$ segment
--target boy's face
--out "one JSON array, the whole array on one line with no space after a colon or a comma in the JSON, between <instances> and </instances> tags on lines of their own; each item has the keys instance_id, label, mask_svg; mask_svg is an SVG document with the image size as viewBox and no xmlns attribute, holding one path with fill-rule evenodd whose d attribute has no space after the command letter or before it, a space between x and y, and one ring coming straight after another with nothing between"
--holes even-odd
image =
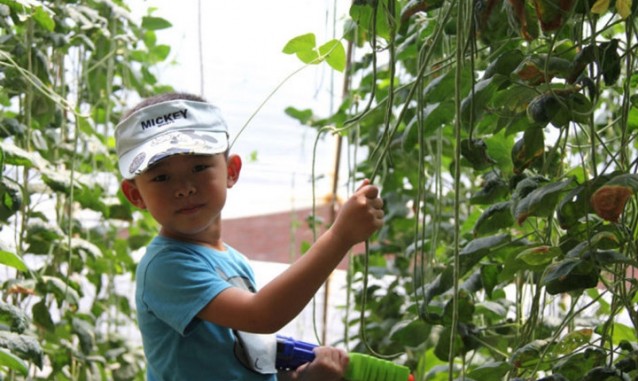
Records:
<instances>
[{"instance_id":1,"label":"boy's face","mask_svg":"<svg viewBox=\"0 0 638 381\"><path fill-rule=\"evenodd\" d=\"M204 242L211 239L211 233L218 231L221 212L225 204L227 189L232 187L237 181L241 167L241 161L237 155L230 155L227 160L224 154L211 155L176 155L163 159L139 175L132 181L125 180L122 184L122 190L131 203L140 208L147 209L162 227L161 233L166 236L187 241Z\"/></svg>"}]
</instances>

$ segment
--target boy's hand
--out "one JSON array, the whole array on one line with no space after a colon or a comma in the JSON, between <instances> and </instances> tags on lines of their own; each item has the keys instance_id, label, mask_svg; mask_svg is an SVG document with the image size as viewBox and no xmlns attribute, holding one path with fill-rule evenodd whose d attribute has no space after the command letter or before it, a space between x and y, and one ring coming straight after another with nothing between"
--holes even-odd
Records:
<instances>
[{"instance_id":1,"label":"boy's hand","mask_svg":"<svg viewBox=\"0 0 638 381\"><path fill-rule=\"evenodd\" d=\"M377 230L383 225L384 212L383 211L383 201L379 196L379 188L373 185L366 179L353 195L346 202L342 207L335 222L331 228L336 236L341 240L350 246L366 240Z\"/></svg>"},{"instance_id":2,"label":"boy's hand","mask_svg":"<svg viewBox=\"0 0 638 381\"><path fill-rule=\"evenodd\" d=\"M319 346L314 349L315 359L311 362L303 365L293 372L291 379L301 381L337 381L342 380L348 366L349 360L346 352L340 349L331 347Z\"/></svg>"}]
</instances>

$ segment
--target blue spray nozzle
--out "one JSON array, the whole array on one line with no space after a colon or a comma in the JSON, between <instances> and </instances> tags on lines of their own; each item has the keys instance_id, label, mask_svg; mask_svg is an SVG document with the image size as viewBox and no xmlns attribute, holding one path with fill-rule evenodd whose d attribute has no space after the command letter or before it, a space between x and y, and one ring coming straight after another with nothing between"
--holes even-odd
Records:
<instances>
[{"instance_id":1,"label":"blue spray nozzle","mask_svg":"<svg viewBox=\"0 0 638 381\"><path fill-rule=\"evenodd\" d=\"M315 356L313 350L317 345L301 341L295 340L289 337L277 335L277 347L276 368L280 370L293 370L300 366L313 360Z\"/></svg>"}]
</instances>

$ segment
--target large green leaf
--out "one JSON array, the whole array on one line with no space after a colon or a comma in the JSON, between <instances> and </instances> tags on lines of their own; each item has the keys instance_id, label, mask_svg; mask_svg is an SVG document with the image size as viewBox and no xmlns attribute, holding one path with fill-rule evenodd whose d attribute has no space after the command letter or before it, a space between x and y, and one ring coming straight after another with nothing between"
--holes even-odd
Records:
<instances>
[{"instance_id":1,"label":"large green leaf","mask_svg":"<svg viewBox=\"0 0 638 381\"><path fill-rule=\"evenodd\" d=\"M0 348L0 366L4 368L8 368L14 371L16 371L26 377L28 373L28 367L26 363L21 359L10 352L4 349Z\"/></svg>"},{"instance_id":2,"label":"large green leaf","mask_svg":"<svg viewBox=\"0 0 638 381\"><path fill-rule=\"evenodd\" d=\"M70 282L61 278L52 276L42 276L37 288L40 294L44 295L49 294L53 294L60 305L64 302L70 303L71 305L75 306L79 305L80 299L80 295L74 285L70 284Z\"/></svg>"},{"instance_id":3,"label":"large green leaf","mask_svg":"<svg viewBox=\"0 0 638 381\"><path fill-rule=\"evenodd\" d=\"M16 269L23 272L27 272L29 269L23 259L15 253L5 250L0 249L0 264L2 264Z\"/></svg>"},{"instance_id":4,"label":"large green leaf","mask_svg":"<svg viewBox=\"0 0 638 381\"><path fill-rule=\"evenodd\" d=\"M557 203L565 188L572 183L568 180L552 183L534 190L518 202L515 206L514 215L518 224L520 225L524 223L526 219L533 216L538 217L548 217L554 213Z\"/></svg>"},{"instance_id":5,"label":"large green leaf","mask_svg":"<svg viewBox=\"0 0 638 381\"><path fill-rule=\"evenodd\" d=\"M28 328L29 319L25 312L21 309L13 305L2 302L0 302L0 322L5 326L10 328L12 332L15 332L20 334L25 332Z\"/></svg>"},{"instance_id":6,"label":"large green leaf","mask_svg":"<svg viewBox=\"0 0 638 381\"><path fill-rule=\"evenodd\" d=\"M343 46L339 40L334 39L329 41L322 45L318 49L320 55L332 68L340 72L344 71L346 67L346 55L345 50Z\"/></svg>"},{"instance_id":7,"label":"large green leaf","mask_svg":"<svg viewBox=\"0 0 638 381\"><path fill-rule=\"evenodd\" d=\"M473 229L475 236L480 236L495 233L501 229L511 227L514 223L514 219L511 206L512 205L511 201L506 201L492 204L484 211L476 222Z\"/></svg>"},{"instance_id":8,"label":"large green leaf","mask_svg":"<svg viewBox=\"0 0 638 381\"><path fill-rule=\"evenodd\" d=\"M487 175L480 190L472 195L469 202L474 205L491 205L503 200L509 193L509 184L501 177L494 175Z\"/></svg>"},{"instance_id":9,"label":"large green leaf","mask_svg":"<svg viewBox=\"0 0 638 381\"><path fill-rule=\"evenodd\" d=\"M486 105L490 102L496 91L502 84L508 80L506 76L496 75L495 76L479 81L468 93L461 103L461 114L460 116L462 124L466 129L470 128L470 123L476 123L480 118L485 110Z\"/></svg>"},{"instance_id":10,"label":"large green leaf","mask_svg":"<svg viewBox=\"0 0 638 381\"><path fill-rule=\"evenodd\" d=\"M469 371L467 375L470 379L478 381L490 381L503 379L507 373L512 369L511 365L506 362L502 361L492 361L481 365L476 368Z\"/></svg>"},{"instance_id":11,"label":"large green leaf","mask_svg":"<svg viewBox=\"0 0 638 381\"><path fill-rule=\"evenodd\" d=\"M527 343L513 353L510 359L510 363L516 368L525 368L536 367L539 369L548 369L550 365L550 359L543 357L544 352L545 354L553 345L546 340L538 339Z\"/></svg>"},{"instance_id":12,"label":"large green leaf","mask_svg":"<svg viewBox=\"0 0 638 381\"><path fill-rule=\"evenodd\" d=\"M393 31L390 23L394 24L395 20L398 20L400 16L398 7L388 7L389 0L380 0L373 2L354 2L350 8L350 17L357 23L359 27L366 31L372 39L377 36L390 41ZM391 14L387 11L392 9L395 11Z\"/></svg>"},{"instance_id":13,"label":"large green leaf","mask_svg":"<svg viewBox=\"0 0 638 381\"><path fill-rule=\"evenodd\" d=\"M589 288L596 287L599 281L600 269L594 265L592 261L575 258L567 258L548 266L543 276L541 283L545 286L548 293L552 295L574 291L580 291Z\"/></svg>"},{"instance_id":14,"label":"large green leaf","mask_svg":"<svg viewBox=\"0 0 638 381\"><path fill-rule=\"evenodd\" d=\"M553 372L563 375L568 380L584 380L585 374L595 368L605 364L605 352L597 348L587 348L586 350L578 352L571 352L565 353L565 357L559 359L552 368Z\"/></svg>"},{"instance_id":15,"label":"large green leaf","mask_svg":"<svg viewBox=\"0 0 638 381\"><path fill-rule=\"evenodd\" d=\"M42 348L36 337L8 332L4 331L0 331L0 347L8 349L12 353L19 356L21 358L33 362L38 368L42 369L44 356L44 353Z\"/></svg>"}]
</instances>

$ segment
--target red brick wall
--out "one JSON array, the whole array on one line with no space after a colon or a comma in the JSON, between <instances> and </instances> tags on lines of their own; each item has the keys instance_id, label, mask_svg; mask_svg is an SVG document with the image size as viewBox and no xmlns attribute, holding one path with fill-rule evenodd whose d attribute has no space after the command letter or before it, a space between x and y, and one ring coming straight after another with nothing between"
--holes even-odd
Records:
<instances>
[{"instance_id":1,"label":"red brick wall","mask_svg":"<svg viewBox=\"0 0 638 381\"><path fill-rule=\"evenodd\" d=\"M222 226L222 234L225 242L241 252L249 258L254 260L284 263L291 263L301 255L301 248L304 241L309 243L313 242L313 236L306 219L311 215L312 209L302 210L224 220ZM325 224L330 223L330 205L326 204L317 207L317 216L321 218L324 224L317 229L317 237L325 228ZM347 257L339 265L338 269L347 269ZM364 251L357 246L355 252Z\"/></svg>"}]
</instances>

